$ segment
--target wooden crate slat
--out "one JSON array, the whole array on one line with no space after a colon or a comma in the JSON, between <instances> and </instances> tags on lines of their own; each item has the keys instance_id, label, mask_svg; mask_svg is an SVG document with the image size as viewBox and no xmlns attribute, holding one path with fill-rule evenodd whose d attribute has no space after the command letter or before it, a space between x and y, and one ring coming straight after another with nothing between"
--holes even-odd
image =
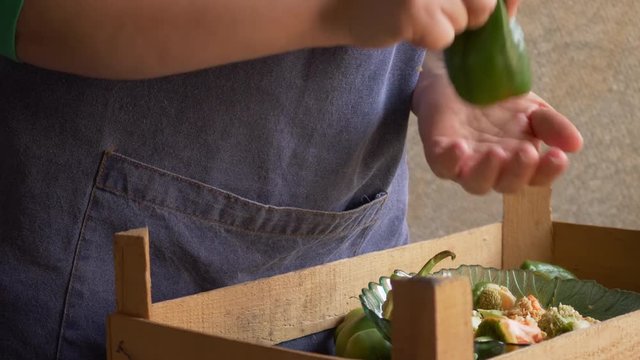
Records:
<instances>
[{"instance_id":1,"label":"wooden crate slat","mask_svg":"<svg viewBox=\"0 0 640 360\"><path fill-rule=\"evenodd\" d=\"M148 320L115 314L109 317L107 322L109 337L107 355L109 360L129 360L133 359L174 360L238 359L249 360L309 360L338 359L334 357L273 347L247 343L215 336L208 335L155 323Z\"/></svg>"},{"instance_id":2,"label":"wooden crate slat","mask_svg":"<svg viewBox=\"0 0 640 360\"><path fill-rule=\"evenodd\" d=\"M621 316L617 317L585 329L570 332L527 348L493 358L497 360L521 360L542 359L565 360L600 360L604 359L611 360L621 360L640 359L640 341L638 337L640 330L640 310Z\"/></svg>"},{"instance_id":3,"label":"wooden crate slat","mask_svg":"<svg viewBox=\"0 0 640 360\"><path fill-rule=\"evenodd\" d=\"M393 281L393 290L394 308L393 312L392 355L394 359L410 360L473 359L473 337L471 319L472 302L470 285L468 279L461 277L451 278L416 278Z\"/></svg>"},{"instance_id":4,"label":"wooden crate slat","mask_svg":"<svg viewBox=\"0 0 640 360\"><path fill-rule=\"evenodd\" d=\"M595 280L605 286L611 288L620 288L635 291L640 291L640 262L638 258L640 254L640 231L634 230L627 230L605 227L582 225L559 222L554 222L554 262L569 269L580 278Z\"/></svg>"},{"instance_id":5,"label":"wooden crate slat","mask_svg":"<svg viewBox=\"0 0 640 360\"><path fill-rule=\"evenodd\" d=\"M468 230L439 239L414 243L403 247L367 254L357 257L278 276L158 303L152 304L152 321L210 334L217 334L225 337L265 344L274 344L335 327L345 313L359 305L358 297L362 287L384 275L389 275L398 268L408 271L417 271L427 259L439 251L447 249L453 251L458 255L455 263L447 260L440 266L453 267L462 264L477 263L484 266L501 267L501 223Z\"/></svg>"},{"instance_id":6,"label":"wooden crate slat","mask_svg":"<svg viewBox=\"0 0 640 360\"><path fill-rule=\"evenodd\" d=\"M142 228L114 234L114 247L115 281L117 311L123 314L147 319L150 317L151 299L151 290L149 250L149 238L148 229Z\"/></svg>"},{"instance_id":7,"label":"wooden crate slat","mask_svg":"<svg viewBox=\"0 0 640 360\"><path fill-rule=\"evenodd\" d=\"M546 187L529 187L518 193L503 196L503 236L502 253L503 257L502 268L518 268L524 260L529 259L549 262L552 258L552 227L550 203L551 199L551 189Z\"/></svg>"}]
</instances>

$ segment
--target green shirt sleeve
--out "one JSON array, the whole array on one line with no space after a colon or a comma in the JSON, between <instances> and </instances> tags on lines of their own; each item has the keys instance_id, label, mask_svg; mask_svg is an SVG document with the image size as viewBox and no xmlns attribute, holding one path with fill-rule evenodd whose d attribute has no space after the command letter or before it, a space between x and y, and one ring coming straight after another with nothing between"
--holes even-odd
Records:
<instances>
[{"instance_id":1,"label":"green shirt sleeve","mask_svg":"<svg viewBox=\"0 0 640 360\"><path fill-rule=\"evenodd\" d=\"M16 43L15 45L17 23L23 4L23 0L0 0L0 55L7 57L15 61L18 61L16 50Z\"/></svg>"}]
</instances>

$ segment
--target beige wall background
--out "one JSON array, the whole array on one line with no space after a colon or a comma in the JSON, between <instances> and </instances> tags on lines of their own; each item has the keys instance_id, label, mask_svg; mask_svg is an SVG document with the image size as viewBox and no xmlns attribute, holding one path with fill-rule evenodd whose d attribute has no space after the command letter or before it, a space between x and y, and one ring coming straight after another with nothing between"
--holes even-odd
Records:
<instances>
[{"instance_id":1,"label":"beige wall background","mask_svg":"<svg viewBox=\"0 0 640 360\"><path fill-rule=\"evenodd\" d=\"M554 219L569 222L636 229L640 229L640 108L640 3L636 0L522 0L518 18L525 31L534 73L534 90L575 123L582 132L585 142L584 150L579 154L571 156L571 168L553 187L552 211ZM425 163L414 120L412 119L409 135L410 197L409 221L413 240L423 240L499 221L502 213L501 196L494 194L480 197L466 194L458 185L435 178Z\"/></svg>"}]
</instances>

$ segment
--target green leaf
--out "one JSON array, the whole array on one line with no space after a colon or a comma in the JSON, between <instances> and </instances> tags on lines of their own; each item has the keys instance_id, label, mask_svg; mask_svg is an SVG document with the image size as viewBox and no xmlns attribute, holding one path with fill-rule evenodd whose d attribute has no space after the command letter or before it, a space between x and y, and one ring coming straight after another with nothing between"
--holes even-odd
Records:
<instances>
[{"instance_id":1,"label":"green leaf","mask_svg":"<svg viewBox=\"0 0 640 360\"><path fill-rule=\"evenodd\" d=\"M634 311L640 309L640 293L617 289L608 289L594 281L590 280L581 280L569 279L559 281L556 294L550 306L558 306L560 303L570 305L583 315L592 317L602 321Z\"/></svg>"}]
</instances>

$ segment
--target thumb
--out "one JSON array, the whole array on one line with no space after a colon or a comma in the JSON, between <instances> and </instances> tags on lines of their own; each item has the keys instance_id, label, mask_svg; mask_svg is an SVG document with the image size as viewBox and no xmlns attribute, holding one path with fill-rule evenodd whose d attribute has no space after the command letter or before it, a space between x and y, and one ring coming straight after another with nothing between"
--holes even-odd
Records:
<instances>
[{"instance_id":1,"label":"thumb","mask_svg":"<svg viewBox=\"0 0 640 360\"><path fill-rule=\"evenodd\" d=\"M583 139L577 128L565 117L556 111L550 108L539 108L531 113L529 117L531 129L535 137L541 140L549 146L556 147L566 152L579 152L583 144Z\"/></svg>"}]
</instances>

